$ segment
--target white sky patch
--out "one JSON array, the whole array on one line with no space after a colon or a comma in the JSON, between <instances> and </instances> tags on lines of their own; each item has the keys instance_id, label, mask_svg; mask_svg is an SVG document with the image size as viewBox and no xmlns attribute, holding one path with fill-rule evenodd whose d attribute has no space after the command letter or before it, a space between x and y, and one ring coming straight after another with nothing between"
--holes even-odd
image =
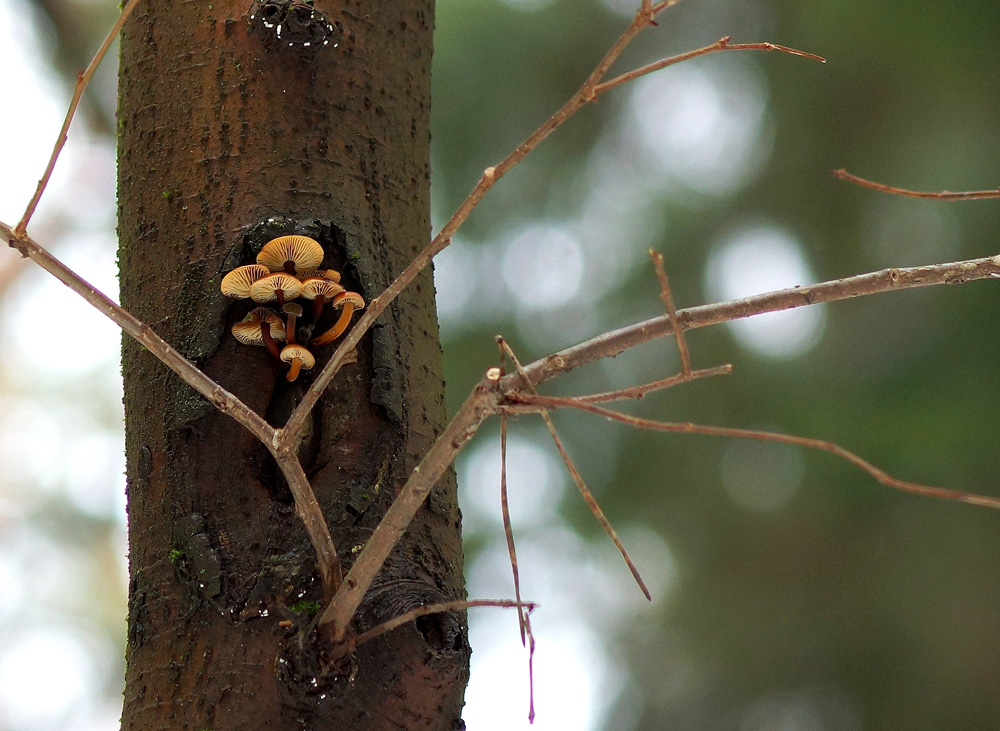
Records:
<instances>
[{"instance_id":1,"label":"white sky patch","mask_svg":"<svg viewBox=\"0 0 1000 731\"><path fill-rule=\"evenodd\" d=\"M716 246L710 257L706 272L706 290L711 301L731 300L789 287L813 283L815 279L800 243L788 232L772 226L757 226L738 229L727 236ZM821 304L761 315L728 323L728 327L741 345L763 356L774 358L794 358L804 353L817 344L825 322L825 306Z\"/></svg>"},{"instance_id":2,"label":"white sky patch","mask_svg":"<svg viewBox=\"0 0 1000 731\"><path fill-rule=\"evenodd\" d=\"M17 575L11 562L7 561L0 561L0 622L7 622L18 606L22 596L23 583Z\"/></svg>"},{"instance_id":3,"label":"white sky patch","mask_svg":"<svg viewBox=\"0 0 1000 731\"><path fill-rule=\"evenodd\" d=\"M113 235L116 216L115 204L116 196L116 153L114 145L95 141L87 136L85 131L73 126L71 130L71 135L61 155L50 187L46 190L45 198L57 203L61 213L72 221L75 230L93 228L106 235L102 245L113 252L117 243ZM111 271L117 270L113 259L108 259ZM116 298L117 289L107 293Z\"/></svg>"},{"instance_id":4,"label":"white sky patch","mask_svg":"<svg viewBox=\"0 0 1000 731\"><path fill-rule=\"evenodd\" d=\"M23 382L42 376L53 376L71 374L100 365L117 372L116 365L119 355L121 332L115 324L50 275L40 270L29 272L16 283L16 290L9 299L9 315L5 324L7 346L0 355L0 363L11 375L12 380ZM114 300L118 290L116 271L113 261L114 247L108 233L77 235L58 251L62 260L93 286Z\"/></svg>"},{"instance_id":5,"label":"white sky patch","mask_svg":"<svg viewBox=\"0 0 1000 731\"><path fill-rule=\"evenodd\" d=\"M448 247L434 258L434 275L437 310L443 327L447 323L460 322L473 302L473 294L476 293L479 276L478 263L480 259L475 248L459 239L454 239Z\"/></svg>"},{"instance_id":6,"label":"white sky patch","mask_svg":"<svg viewBox=\"0 0 1000 731\"><path fill-rule=\"evenodd\" d=\"M44 169L63 118L68 100L63 90L45 76L40 75L29 59L39 59L34 63L42 63L38 42L30 26L30 9L20 0L8 0L0 4L0 69L0 98L16 102L19 113L5 113L0 120L0 157L3 161L3 173L0 177L0 218L12 226L18 221Z\"/></svg>"},{"instance_id":7,"label":"white sky patch","mask_svg":"<svg viewBox=\"0 0 1000 731\"><path fill-rule=\"evenodd\" d=\"M724 488L732 500L745 509L758 513L772 512L785 506L795 495L802 485L805 469L801 448L791 445L758 441L736 440L727 445L720 466Z\"/></svg>"},{"instance_id":8,"label":"white sky patch","mask_svg":"<svg viewBox=\"0 0 1000 731\"><path fill-rule=\"evenodd\" d=\"M599 728L600 710L607 704L600 701L604 693L601 689L603 654L599 649L600 640L580 625L567 625L558 630L547 630L540 638L536 629L536 650L534 665L536 719L533 725L528 723L528 653L520 644L516 617L505 617L508 627L506 632L498 632L497 620L472 621L470 635L473 648L471 680L466 693L466 706L462 715L467 727L479 731L567 731L586 731ZM495 641L501 633L504 640Z\"/></svg>"},{"instance_id":9,"label":"white sky patch","mask_svg":"<svg viewBox=\"0 0 1000 731\"><path fill-rule=\"evenodd\" d=\"M515 531L524 600L538 601L541 606L531 617L537 644L535 668L536 721L532 727L527 724L527 655L520 643L515 614L504 610L473 610L470 614L471 641L473 646L472 675L464 717L470 729L532 729L602 729L603 716L627 686L629 675L607 643L635 618L637 605L648 611L648 604L632 581L617 551L602 539L595 543L584 541L566 525L549 525L532 530ZM514 595L505 542L501 534L471 562L467 573L471 597L505 597ZM658 593L673 581L672 558L661 539L630 531L626 525L624 530ZM622 600L625 589L635 593L636 602ZM617 718L610 728L626 729Z\"/></svg>"},{"instance_id":10,"label":"white sky patch","mask_svg":"<svg viewBox=\"0 0 1000 731\"><path fill-rule=\"evenodd\" d=\"M64 485L69 497L82 512L95 516L118 518L124 522L125 518L124 503L124 481L125 461L120 434L95 431L81 436L69 443L62 465L65 471Z\"/></svg>"},{"instance_id":11,"label":"white sky patch","mask_svg":"<svg viewBox=\"0 0 1000 731\"><path fill-rule=\"evenodd\" d=\"M0 658L0 724L10 731L44 731L64 728L67 720L73 716L74 710L87 707L91 698L97 694L108 670L107 651L101 652L99 641L74 628L49 625L33 628L19 627L4 639L4 651Z\"/></svg>"},{"instance_id":12,"label":"white sky patch","mask_svg":"<svg viewBox=\"0 0 1000 731\"><path fill-rule=\"evenodd\" d=\"M699 192L718 195L732 193L747 183L760 169L770 155L770 135L766 123L767 87L763 74L744 58L739 65L715 58L713 64L690 62L636 80L629 97L627 118L641 148L640 160L649 174L665 183L676 182Z\"/></svg>"},{"instance_id":13,"label":"white sky patch","mask_svg":"<svg viewBox=\"0 0 1000 731\"><path fill-rule=\"evenodd\" d=\"M4 489L26 491L29 484L35 489L52 490L58 483L61 473L60 465L62 461L61 449L66 442L62 425L56 416L33 400L22 397L0 397L0 462L4 467L0 482Z\"/></svg>"}]
</instances>

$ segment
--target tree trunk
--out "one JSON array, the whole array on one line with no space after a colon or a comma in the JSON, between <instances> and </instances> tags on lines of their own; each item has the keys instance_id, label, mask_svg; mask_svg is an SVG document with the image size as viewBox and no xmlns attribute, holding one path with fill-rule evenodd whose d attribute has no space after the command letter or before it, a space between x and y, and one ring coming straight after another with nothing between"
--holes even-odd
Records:
<instances>
[{"instance_id":1,"label":"tree trunk","mask_svg":"<svg viewBox=\"0 0 1000 731\"><path fill-rule=\"evenodd\" d=\"M433 14L432 0L325 1L315 9L283 0L254 4L149 0L140 4L122 33L119 114L119 251L122 304L275 425L282 425L310 381L308 371L293 384L265 349L238 344L228 329L254 305L221 296L221 275L253 259L263 242L282 234L303 233L319 240L327 253L323 265L341 270L345 285L371 299L429 239L429 83ZM359 647L348 669L326 667L309 631L321 598L315 556L281 475L266 449L241 426L218 412L131 340L123 346L130 551L129 623L123 729L458 729L469 656L465 618L460 614L432 615ZM429 272L397 300L359 347L358 363L344 367L318 406L301 448L302 460L347 567L414 466L441 429L445 415L432 281ZM460 527L453 479L438 485L367 597L356 623L366 628L421 604L463 597ZM317 352L318 370L336 346Z\"/></svg>"}]
</instances>

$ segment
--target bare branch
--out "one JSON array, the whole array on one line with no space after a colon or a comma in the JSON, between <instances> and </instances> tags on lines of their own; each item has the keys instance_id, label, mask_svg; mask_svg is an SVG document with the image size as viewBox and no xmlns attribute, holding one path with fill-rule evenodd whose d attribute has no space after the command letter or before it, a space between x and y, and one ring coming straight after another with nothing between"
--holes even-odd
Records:
<instances>
[{"instance_id":1,"label":"bare branch","mask_svg":"<svg viewBox=\"0 0 1000 731\"><path fill-rule=\"evenodd\" d=\"M596 85L593 90L595 95L599 95L619 86L651 73L682 62L713 53L724 51L743 51L747 50L764 51L776 51L804 57L826 63L825 59L817 55L780 45L766 42L762 43L730 44L732 36L726 36L709 45L657 61L618 76L608 81Z\"/></svg>"},{"instance_id":2,"label":"bare branch","mask_svg":"<svg viewBox=\"0 0 1000 731\"><path fill-rule=\"evenodd\" d=\"M899 479L857 455L830 441L758 430L701 425L688 422L662 422L624 414L569 398L546 397L522 393L509 396L512 400L536 406L541 409L564 408L573 408L582 410L641 429L674 433L696 434L790 444L827 452L839 457L860 468L881 484L901 491L991 508L1000 509L1000 497L987 496L935 487Z\"/></svg>"},{"instance_id":3,"label":"bare branch","mask_svg":"<svg viewBox=\"0 0 1000 731\"><path fill-rule=\"evenodd\" d=\"M28 224L48 183L59 155L66 142L70 125L74 117L82 95L98 66L103 59L124 23L140 0L130 0L105 38L102 44L86 69L78 74L72 98L48 163L42 177L39 181L34 194L29 202L21 219L12 231L19 237L24 235Z\"/></svg>"},{"instance_id":4,"label":"bare branch","mask_svg":"<svg viewBox=\"0 0 1000 731\"><path fill-rule=\"evenodd\" d=\"M501 514L508 551L510 565L512 570L515 598L519 602L521 602L518 563L509 509L506 470L507 442L507 415L501 412L500 420L501 465L500 482ZM518 622L522 645L525 645L525 615L519 605L518 610Z\"/></svg>"},{"instance_id":5,"label":"bare branch","mask_svg":"<svg viewBox=\"0 0 1000 731\"><path fill-rule=\"evenodd\" d=\"M285 425L288 435L295 435L301 430L307 416L342 364L343 354L354 348L380 315L391 303L429 264L433 258L450 244L453 236L494 184L581 108L597 99L599 93L628 80L620 76L604 85L600 82L627 46L644 28L655 24L655 16L680 0L666 0L651 7L643 3L630 24L572 97L513 151L496 165L486 168L477 184L430 243L378 297L371 301L363 315L353 326L324 368L320 371ZM769 43L727 45L730 38L724 38L714 44L690 53L664 60L660 68L700 55L725 50L776 50L823 60L818 56ZM643 74L657 69L644 67Z\"/></svg>"},{"instance_id":6,"label":"bare branch","mask_svg":"<svg viewBox=\"0 0 1000 731\"><path fill-rule=\"evenodd\" d=\"M925 199L934 199L952 201L994 199L1000 198L1000 188L993 190L958 192L943 191L939 192L922 192L885 185L856 176L843 169L831 170L831 174L838 179L845 180L859 186L895 195Z\"/></svg>"},{"instance_id":7,"label":"bare branch","mask_svg":"<svg viewBox=\"0 0 1000 731\"><path fill-rule=\"evenodd\" d=\"M19 237L6 224L0 223L0 237L51 274L108 317L223 413L227 414L247 429L272 451L287 480L295 501L296 509L306 528L316 552L325 591L332 596L340 584L342 573L334 545L316 498L297 458L290 449L278 449L280 433L241 400L206 375L159 336L147 325L88 283L25 234Z\"/></svg>"},{"instance_id":8,"label":"bare branch","mask_svg":"<svg viewBox=\"0 0 1000 731\"><path fill-rule=\"evenodd\" d=\"M586 403L601 403L642 398L649 393L668 388L702 378L730 374L733 369L730 363L711 368L692 371L688 374L680 373L670 377L642 385L620 389L613 391L574 397L580 401Z\"/></svg>"},{"instance_id":9,"label":"bare branch","mask_svg":"<svg viewBox=\"0 0 1000 731\"><path fill-rule=\"evenodd\" d=\"M325 601L331 600L343 581L343 570L332 537L318 501L299 460L294 451L288 448L284 448L272 452L287 482L294 499L297 514L302 521L317 555L317 559Z\"/></svg>"},{"instance_id":10,"label":"bare branch","mask_svg":"<svg viewBox=\"0 0 1000 731\"><path fill-rule=\"evenodd\" d=\"M917 267L893 268L815 284L790 288L725 302L683 309L677 312L677 319L685 331L746 318L761 314L897 290L1000 278L1000 255L989 257ZM540 359L526 366L525 370L532 384L538 385L578 367L602 358L615 356L633 347L673 333L669 316L664 315L605 333ZM512 388L516 379L513 375L504 378L504 391Z\"/></svg>"}]
</instances>

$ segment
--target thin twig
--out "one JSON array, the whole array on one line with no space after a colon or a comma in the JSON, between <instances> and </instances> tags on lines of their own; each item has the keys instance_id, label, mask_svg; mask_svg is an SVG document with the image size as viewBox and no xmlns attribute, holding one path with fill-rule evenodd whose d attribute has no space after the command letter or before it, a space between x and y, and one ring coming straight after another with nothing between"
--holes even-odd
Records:
<instances>
[{"instance_id":1,"label":"thin twig","mask_svg":"<svg viewBox=\"0 0 1000 731\"><path fill-rule=\"evenodd\" d=\"M582 402L574 398L566 398L539 396L523 393L510 396L513 400L538 407L543 414L547 409L572 408L582 410L644 430L703 435L774 442L795 445L827 452L839 457L861 469L882 485L901 491L991 508L1000 509L1000 497L987 496L935 487L899 479L850 451L830 441L766 431L738 428L701 425L688 422L663 422L632 416Z\"/></svg>"},{"instance_id":2,"label":"thin twig","mask_svg":"<svg viewBox=\"0 0 1000 731\"><path fill-rule=\"evenodd\" d=\"M502 519L512 573L516 601L521 602L518 564L510 514L509 510L506 469L507 443L507 415L501 412L500 419L501 462L500 487L501 509ZM518 613L519 632L523 646L525 643L525 616L519 607Z\"/></svg>"},{"instance_id":3,"label":"thin twig","mask_svg":"<svg viewBox=\"0 0 1000 731\"><path fill-rule=\"evenodd\" d=\"M500 420L501 466L500 483L501 510L503 526L508 550L509 560L512 572L516 600L521 602L518 563L509 509L506 466L507 459L507 437L508 419L506 414L501 411ZM498 342L499 358L499 365L495 374L498 381L505 373L506 355L502 346ZM527 617L519 606L518 611L518 619L519 629L522 645L525 644L526 627Z\"/></svg>"},{"instance_id":4,"label":"thin twig","mask_svg":"<svg viewBox=\"0 0 1000 731\"><path fill-rule=\"evenodd\" d=\"M528 717L529 723L533 723L535 715L534 700L534 685L533 662L536 644L534 635L531 628L530 619L527 614L525 624L528 641L528 664L529 686L529 712Z\"/></svg>"},{"instance_id":5,"label":"thin twig","mask_svg":"<svg viewBox=\"0 0 1000 731\"><path fill-rule=\"evenodd\" d=\"M859 186L895 195L925 199L934 199L952 201L994 199L1000 198L1000 188L992 190L957 192L944 191L938 192L923 192L890 186L865 179L849 173L843 169L831 170L833 177L850 182Z\"/></svg>"},{"instance_id":6,"label":"thin twig","mask_svg":"<svg viewBox=\"0 0 1000 731\"><path fill-rule=\"evenodd\" d=\"M678 310L677 319L685 331L742 319L761 314L897 290L1000 278L1000 255L918 267L892 268L811 285L799 286L734 300ZM602 334L528 364L525 369L532 384L538 385L585 364L607 357L613 357L635 346L672 334L673 327L668 316L663 315ZM512 375L504 378L504 389L513 388L518 379Z\"/></svg>"},{"instance_id":7,"label":"thin twig","mask_svg":"<svg viewBox=\"0 0 1000 731\"><path fill-rule=\"evenodd\" d=\"M664 267L662 254L650 248L649 253L660 284L660 295L666 309L675 336L676 344L681 362L681 375L689 378L692 372L690 360L690 354L683 334L683 330L679 325L677 319L677 312L666 272Z\"/></svg>"},{"instance_id":8,"label":"thin twig","mask_svg":"<svg viewBox=\"0 0 1000 731\"><path fill-rule=\"evenodd\" d=\"M105 38L102 44L86 69L78 74L72 98L48 163L42 177L39 181L34 194L29 202L21 219L12 231L19 237L24 235L28 224L49 181L60 153L68 138L68 130L75 114L83 93L97 68L109 49L124 23L140 0L130 0L123 9L119 17Z\"/></svg>"},{"instance_id":9,"label":"thin twig","mask_svg":"<svg viewBox=\"0 0 1000 731\"><path fill-rule=\"evenodd\" d=\"M651 601L652 597L635 564L613 527L590 490L586 485L581 475L569 456L563 444L547 411L543 409L539 412L557 448L564 463L586 504L620 552L636 582L647 599ZM521 364L512 350L503 338L498 336L497 339L508 356L513 362L526 387L537 397L538 393L528 379Z\"/></svg>"},{"instance_id":10,"label":"thin twig","mask_svg":"<svg viewBox=\"0 0 1000 731\"><path fill-rule=\"evenodd\" d=\"M470 608L486 607L505 608L516 608L520 611L533 612L539 605L534 602L522 602L518 600L458 600L446 602L436 603L415 608L360 634L355 638L353 643L355 647L423 616L453 611L463 611Z\"/></svg>"},{"instance_id":11,"label":"thin twig","mask_svg":"<svg viewBox=\"0 0 1000 731\"><path fill-rule=\"evenodd\" d=\"M687 382L704 378L730 374L733 369L732 364L725 364L714 368L694 370L687 374L681 373L653 382L637 386L606 392L574 397L585 403L602 403L625 400L640 399L653 392L670 388Z\"/></svg>"},{"instance_id":12,"label":"thin twig","mask_svg":"<svg viewBox=\"0 0 1000 731\"><path fill-rule=\"evenodd\" d=\"M596 85L593 90L595 95L599 95L619 86L651 73L682 62L713 53L725 51L777 51L793 55L800 56L826 63L825 59L817 55L780 45L766 42L760 43L730 44L732 36L726 36L713 43L700 48L656 61L613 78L608 81Z\"/></svg>"}]
</instances>

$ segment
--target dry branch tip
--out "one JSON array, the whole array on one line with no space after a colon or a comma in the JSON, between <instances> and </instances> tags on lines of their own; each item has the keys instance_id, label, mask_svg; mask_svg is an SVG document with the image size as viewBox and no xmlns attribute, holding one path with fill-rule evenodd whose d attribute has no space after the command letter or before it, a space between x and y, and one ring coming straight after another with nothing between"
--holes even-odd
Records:
<instances>
[{"instance_id":1,"label":"dry branch tip","mask_svg":"<svg viewBox=\"0 0 1000 731\"><path fill-rule=\"evenodd\" d=\"M987 190L954 192L950 191L929 192L919 191L887 185L863 178L852 174L841 168L830 171L832 175L838 179L844 180L858 186L898 196L949 201L1000 199L1000 188Z\"/></svg>"}]
</instances>

